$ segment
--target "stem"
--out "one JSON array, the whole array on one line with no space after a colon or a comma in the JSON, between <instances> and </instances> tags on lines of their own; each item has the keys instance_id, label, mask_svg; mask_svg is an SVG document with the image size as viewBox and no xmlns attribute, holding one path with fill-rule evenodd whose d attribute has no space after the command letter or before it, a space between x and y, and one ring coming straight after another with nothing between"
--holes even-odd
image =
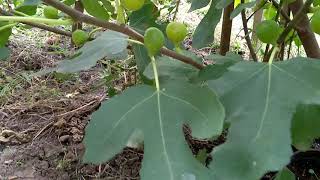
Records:
<instances>
[{"instance_id":1,"label":"stem","mask_svg":"<svg viewBox=\"0 0 320 180\"><path fill-rule=\"evenodd\" d=\"M8 24L0 27L0 32L8 28L9 28L13 27L17 25L17 23L11 23L13 24Z\"/></svg>"},{"instance_id":2,"label":"stem","mask_svg":"<svg viewBox=\"0 0 320 180\"><path fill-rule=\"evenodd\" d=\"M251 56L255 62L256 60L257 62L257 56L254 50L249 34L247 22L245 11L246 10L242 10L241 13L243 25L243 27L245 34L245 39L247 43L248 47L250 51ZM241 0L241 3L244 3L244 0Z\"/></svg>"},{"instance_id":3,"label":"stem","mask_svg":"<svg viewBox=\"0 0 320 180\"><path fill-rule=\"evenodd\" d=\"M275 56L279 49L278 47L274 47L273 49L268 63L269 63L270 66L273 62Z\"/></svg>"},{"instance_id":4,"label":"stem","mask_svg":"<svg viewBox=\"0 0 320 180\"><path fill-rule=\"evenodd\" d=\"M177 17L177 12L178 14L180 4L180 0L176 0L176 9L173 17L173 21L175 21Z\"/></svg>"},{"instance_id":5,"label":"stem","mask_svg":"<svg viewBox=\"0 0 320 180\"><path fill-rule=\"evenodd\" d=\"M141 45L145 45L141 42L136 40L130 39L129 39L126 41L130 42Z\"/></svg>"},{"instance_id":6,"label":"stem","mask_svg":"<svg viewBox=\"0 0 320 180\"><path fill-rule=\"evenodd\" d=\"M160 90L159 80L158 73L156 65L156 62L154 56L150 56L153 69L154 75L156 86L157 91L161 91Z\"/></svg>"},{"instance_id":7,"label":"stem","mask_svg":"<svg viewBox=\"0 0 320 180\"><path fill-rule=\"evenodd\" d=\"M0 16L0 21L5 21L22 22L27 22L38 23L42 23L50 25L71 25L73 24L72 20L63 20L49 19L45 18L29 17L11 16Z\"/></svg>"},{"instance_id":8,"label":"stem","mask_svg":"<svg viewBox=\"0 0 320 180\"><path fill-rule=\"evenodd\" d=\"M33 27L34 27L48 31L63 35L70 37L71 37L72 34L70 32L66 31L56 28L48 26L43 24L28 22L24 22L22 23ZM6 10L4 10L0 8L0 15L3 14L1 15L9 16L13 16L13 14L5 11Z\"/></svg>"},{"instance_id":9,"label":"stem","mask_svg":"<svg viewBox=\"0 0 320 180\"><path fill-rule=\"evenodd\" d=\"M115 3L116 3L117 19L117 23L120 24L125 24L125 20L124 11L123 7L121 5L120 0L116 0Z\"/></svg>"},{"instance_id":10,"label":"stem","mask_svg":"<svg viewBox=\"0 0 320 180\"><path fill-rule=\"evenodd\" d=\"M182 54L182 51L179 44L176 44L175 46L175 50L178 54Z\"/></svg>"},{"instance_id":11,"label":"stem","mask_svg":"<svg viewBox=\"0 0 320 180\"><path fill-rule=\"evenodd\" d=\"M22 16L28 17L29 15L26 14L19 11L14 10L13 13L17 15Z\"/></svg>"},{"instance_id":12,"label":"stem","mask_svg":"<svg viewBox=\"0 0 320 180\"><path fill-rule=\"evenodd\" d=\"M285 41L286 37L291 30L300 22L303 17L303 14L308 10L311 5L313 1L314 0L307 0L303 6L295 16L293 19L288 25L285 29L280 36L277 41L277 44L281 44Z\"/></svg>"},{"instance_id":13,"label":"stem","mask_svg":"<svg viewBox=\"0 0 320 180\"><path fill-rule=\"evenodd\" d=\"M75 20L97 26L102 27L125 34L138 41L143 42L144 40L142 35L136 31L129 27L125 25L121 25L114 23L97 19L97 18L89 16L79 12L64 4L59 1L55 0L41 0L45 3L58 9L71 17ZM162 48L160 52L163 54L191 65L199 69L203 69L204 67L203 65L194 61L193 59L183 55L174 52L166 48Z\"/></svg>"},{"instance_id":14,"label":"stem","mask_svg":"<svg viewBox=\"0 0 320 180\"><path fill-rule=\"evenodd\" d=\"M89 32L89 34L88 34L91 39L93 35L93 34L101 30L103 30L103 28L99 28L101 27L97 28L96 28Z\"/></svg>"}]
</instances>

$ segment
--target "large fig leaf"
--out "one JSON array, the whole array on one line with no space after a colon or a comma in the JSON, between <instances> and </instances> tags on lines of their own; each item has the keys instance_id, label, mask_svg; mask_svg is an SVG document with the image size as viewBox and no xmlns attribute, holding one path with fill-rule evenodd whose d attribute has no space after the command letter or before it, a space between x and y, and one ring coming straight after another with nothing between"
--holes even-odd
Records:
<instances>
[{"instance_id":1,"label":"large fig leaf","mask_svg":"<svg viewBox=\"0 0 320 180\"><path fill-rule=\"evenodd\" d=\"M0 47L0 61L4 61L5 60L9 57L10 53L10 49L7 47Z\"/></svg>"},{"instance_id":2,"label":"large fig leaf","mask_svg":"<svg viewBox=\"0 0 320 180\"><path fill-rule=\"evenodd\" d=\"M202 87L189 84L179 83L163 83L161 91L157 91L151 86L142 85L128 89L120 95L113 98L102 104L99 110L95 112L86 130L86 135L84 141L86 147L86 151L84 157L85 162L101 163L107 161L123 149L134 132L142 132L144 136L144 155L141 173L142 180L176 180L181 179L204 180L210 180L210 171L198 162L190 150L186 141L182 130L183 124L189 124L192 130L192 135L198 138L208 138L220 134L222 130L224 115L224 110L213 91L206 87Z\"/></svg>"},{"instance_id":3,"label":"large fig leaf","mask_svg":"<svg viewBox=\"0 0 320 180\"><path fill-rule=\"evenodd\" d=\"M98 0L81 0L82 3L86 11L91 15L100 19L105 20L109 20L110 16L107 10L102 6Z\"/></svg>"},{"instance_id":4,"label":"large fig leaf","mask_svg":"<svg viewBox=\"0 0 320 180\"><path fill-rule=\"evenodd\" d=\"M320 106L314 105L299 105L293 119L292 126L292 144L298 149L304 151L310 149L310 148L313 143L314 139L315 139L320 137Z\"/></svg>"},{"instance_id":5,"label":"large fig leaf","mask_svg":"<svg viewBox=\"0 0 320 180\"><path fill-rule=\"evenodd\" d=\"M209 81L209 86L217 91L226 109L226 120L231 123L226 143L216 148L213 153L213 162L210 166L218 177L219 180L254 180L259 179L265 172L280 170L289 162L292 154L291 143L291 120L298 104L320 104L320 61L311 60L306 58L297 58L291 60L269 64L249 62L242 61L230 67L226 73L218 79Z\"/></svg>"},{"instance_id":6,"label":"large fig leaf","mask_svg":"<svg viewBox=\"0 0 320 180\"><path fill-rule=\"evenodd\" d=\"M163 57L157 57L156 59L157 63L156 65L159 72L158 75L159 77L167 79L185 80L187 81L197 77L199 70L194 67L190 65L166 56L161 56ZM183 49L181 53L188 57L192 58L195 62L202 63L202 59L197 56L197 55ZM154 75L152 65L153 64L149 63L144 72L145 76L150 79L154 79Z\"/></svg>"},{"instance_id":7,"label":"large fig leaf","mask_svg":"<svg viewBox=\"0 0 320 180\"><path fill-rule=\"evenodd\" d=\"M158 25L156 21L159 15L159 12L154 10L156 9L155 5L151 2L146 2L146 3L140 10L132 12L129 17L129 23L130 27L134 28L134 29L142 34L144 34L145 30L150 27L158 27ZM146 48L143 46L137 44L133 44L132 46L135 57L135 59L139 72L142 74L145 69L151 61Z\"/></svg>"},{"instance_id":8,"label":"large fig leaf","mask_svg":"<svg viewBox=\"0 0 320 180\"><path fill-rule=\"evenodd\" d=\"M65 73L69 73L76 72L89 69L95 65L96 65L97 61L105 57L109 59L119 59L127 57L127 41L128 37L125 35L117 32L111 31L105 31L94 40L87 43L81 48L77 52L78 56L74 57L75 58L65 60L60 62L55 68L47 69L41 72L40 74L51 72L53 71Z\"/></svg>"},{"instance_id":9,"label":"large fig leaf","mask_svg":"<svg viewBox=\"0 0 320 180\"><path fill-rule=\"evenodd\" d=\"M36 14L37 6L42 2L39 0L24 0L22 4L15 8L17 9L14 10L22 12L28 15L32 15Z\"/></svg>"},{"instance_id":10,"label":"large fig leaf","mask_svg":"<svg viewBox=\"0 0 320 180\"><path fill-rule=\"evenodd\" d=\"M10 36L12 33L12 29L11 25L10 27L8 25L10 25L6 22L0 22L0 29L1 27L4 28L2 27L7 26L9 27L7 28L5 28L0 31L0 47L6 46L5 45L8 41Z\"/></svg>"},{"instance_id":11,"label":"large fig leaf","mask_svg":"<svg viewBox=\"0 0 320 180\"><path fill-rule=\"evenodd\" d=\"M203 8L203 7L207 6L210 2L210 0L191 0L191 6L189 10L189 12L191 12L197 9Z\"/></svg>"},{"instance_id":12,"label":"large fig leaf","mask_svg":"<svg viewBox=\"0 0 320 180\"><path fill-rule=\"evenodd\" d=\"M212 1L209 9L207 13L198 26L195 31L193 37L193 47L197 48L201 48L204 47L210 43L212 43L214 39L214 32L216 27L220 20L222 13L222 9L220 9L216 8L216 5L217 1L213 0L215 1Z\"/></svg>"},{"instance_id":13,"label":"large fig leaf","mask_svg":"<svg viewBox=\"0 0 320 180\"><path fill-rule=\"evenodd\" d=\"M234 1L232 0L219 0L218 2L217 0L216 8L221 9L225 8L226 7L231 3Z\"/></svg>"},{"instance_id":14,"label":"large fig leaf","mask_svg":"<svg viewBox=\"0 0 320 180\"><path fill-rule=\"evenodd\" d=\"M294 173L287 168L282 169L280 172L279 171L275 179L276 180L295 180L296 178Z\"/></svg>"},{"instance_id":15,"label":"large fig leaf","mask_svg":"<svg viewBox=\"0 0 320 180\"><path fill-rule=\"evenodd\" d=\"M239 4L232 12L230 16L230 19L232 19L239 15L240 14L242 10L244 10L248 8L252 8L256 3L256 1L250 1L252 2L243 3Z\"/></svg>"}]
</instances>

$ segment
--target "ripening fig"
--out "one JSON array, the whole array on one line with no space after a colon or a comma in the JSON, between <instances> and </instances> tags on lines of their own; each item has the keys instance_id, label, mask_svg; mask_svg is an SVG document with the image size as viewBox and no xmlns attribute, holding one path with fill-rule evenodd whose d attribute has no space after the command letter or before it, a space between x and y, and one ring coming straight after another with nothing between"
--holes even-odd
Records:
<instances>
[{"instance_id":1,"label":"ripening fig","mask_svg":"<svg viewBox=\"0 0 320 180\"><path fill-rule=\"evenodd\" d=\"M76 46L80 46L84 44L84 43L88 41L89 37L88 33L84 32L86 31L81 30L77 30L73 32L72 35L72 40Z\"/></svg>"},{"instance_id":2,"label":"ripening fig","mask_svg":"<svg viewBox=\"0 0 320 180\"><path fill-rule=\"evenodd\" d=\"M180 43L184 40L188 33L186 25L182 24L184 23L174 22L172 22L168 24L166 30L167 37L175 44L179 44Z\"/></svg>"},{"instance_id":3,"label":"ripening fig","mask_svg":"<svg viewBox=\"0 0 320 180\"><path fill-rule=\"evenodd\" d=\"M273 20L265 20L258 24L256 28L256 34L259 40L265 43L272 44L276 43L277 40L282 30L280 26Z\"/></svg>"},{"instance_id":4,"label":"ripening fig","mask_svg":"<svg viewBox=\"0 0 320 180\"><path fill-rule=\"evenodd\" d=\"M50 6L46 6L44 9L44 13L43 11L45 17L49 19L57 19L59 18L58 14L58 10L55 8Z\"/></svg>"},{"instance_id":5,"label":"ripening fig","mask_svg":"<svg viewBox=\"0 0 320 180\"><path fill-rule=\"evenodd\" d=\"M136 11L142 8L145 2L145 0L122 0L121 2L124 8L125 8L130 11Z\"/></svg>"},{"instance_id":6,"label":"ripening fig","mask_svg":"<svg viewBox=\"0 0 320 180\"><path fill-rule=\"evenodd\" d=\"M144 35L144 44L147 49L150 56L152 56L156 55L163 46L165 41L165 38L162 32L158 29L154 27L152 27L147 29Z\"/></svg>"},{"instance_id":7,"label":"ripening fig","mask_svg":"<svg viewBox=\"0 0 320 180\"><path fill-rule=\"evenodd\" d=\"M314 32L320 35L320 10L318 11L316 11L312 17L311 23L311 27L313 31Z\"/></svg>"}]
</instances>

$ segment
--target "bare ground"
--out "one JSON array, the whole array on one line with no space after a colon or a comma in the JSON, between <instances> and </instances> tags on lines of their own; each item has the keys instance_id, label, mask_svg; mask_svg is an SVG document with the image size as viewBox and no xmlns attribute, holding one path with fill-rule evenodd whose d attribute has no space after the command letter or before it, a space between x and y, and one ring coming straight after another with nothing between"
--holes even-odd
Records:
<instances>
[{"instance_id":1,"label":"bare ground","mask_svg":"<svg viewBox=\"0 0 320 180\"><path fill-rule=\"evenodd\" d=\"M85 127L90 119L90 114L98 108L101 102L108 99L108 86L104 84L103 74L104 66L101 62L90 70L68 76L59 76L52 74L37 78L29 78L30 73L45 67L50 67L60 60L73 53L68 40L58 36L51 36L42 31L32 30L33 34L16 33L11 40L10 45L13 52L8 62L0 62L0 87L2 87L0 97L0 180L5 179L55 180L82 179L134 180L139 178L139 171L144 151L138 149L126 148L120 153L107 163L99 165L83 164L81 160L84 149L82 142ZM186 137L194 154L198 153L200 149L205 149L209 152L216 146L226 141L224 135L215 141L199 141L191 139L188 128L185 128ZM302 156L289 168L300 174L301 179L312 179L307 169L313 168L316 173L320 174L320 167L313 164L306 160ZM112 83L120 91L136 83L134 72L124 72ZM274 172L266 175L263 179L270 179L274 178ZM319 145L315 142L314 149L320 149ZM56 39L54 45L50 45L52 38ZM206 162L210 161L212 157L208 156ZM212 49L205 49L211 53ZM204 51L200 55L209 53Z\"/></svg>"}]
</instances>

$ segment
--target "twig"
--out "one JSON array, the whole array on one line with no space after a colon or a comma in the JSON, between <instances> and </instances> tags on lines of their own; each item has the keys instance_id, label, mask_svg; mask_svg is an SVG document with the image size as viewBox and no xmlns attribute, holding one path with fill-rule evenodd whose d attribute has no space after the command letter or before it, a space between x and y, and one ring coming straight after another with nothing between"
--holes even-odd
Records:
<instances>
[{"instance_id":1,"label":"twig","mask_svg":"<svg viewBox=\"0 0 320 180\"><path fill-rule=\"evenodd\" d=\"M57 115L59 117L64 116L70 114L71 114L85 108L95 103L97 101L95 100L93 101L91 101L91 102L80 107L71 111Z\"/></svg>"},{"instance_id":2,"label":"twig","mask_svg":"<svg viewBox=\"0 0 320 180\"><path fill-rule=\"evenodd\" d=\"M242 10L241 13L243 25L243 27L245 35L245 39L247 43L248 47L250 51L251 56L255 62L256 60L257 62L257 57L252 44L251 40L249 36L248 26L247 25L247 21L246 17L245 10ZM241 3L244 3L244 0L241 0Z\"/></svg>"},{"instance_id":3,"label":"twig","mask_svg":"<svg viewBox=\"0 0 320 180\"><path fill-rule=\"evenodd\" d=\"M281 44L285 41L286 37L291 30L298 24L303 17L303 14L307 12L307 11L310 7L313 1L314 0L306 0L305 4L303 6L296 15L291 22L289 22L288 26L287 26L279 37L277 41L277 44Z\"/></svg>"},{"instance_id":4,"label":"twig","mask_svg":"<svg viewBox=\"0 0 320 180\"><path fill-rule=\"evenodd\" d=\"M48 26L43 24L28 22L23 22L23 24L29 25L37 28L45 30L59 34L64 35L70 37L72 36L72 33L70 32L64 31L60 29ZM7 16L13 16L13 14L6 11L1 8L0 9L0 14Z\"/></svg>"},{"instance_id":5,"label":"twig","mask_svg":"<svg viewBox=\"0 0 320 180\"><path fill-rule=\"evenodd\" d=\"M45 126L36 134L32 140L32 142L39 137L42 133L43 132L48 129L48 128L54 124L54 121L51 122Z\"/></svg>"},{"instance_id":6,"label":"twig","mask_svg":"<svg viewBox=\"0 0 320 180\"><path fill-rule=\"evenodd\" d=\"M55 0L43 0L46 4L50 5L60 10L71 17L75 20L80 22L84 22L93 25L106 28L115 31L120 32L129 36L141 42L143 42L144 41L143 36L134 30L129 27L125 25L121 25L114 23L98 19L94 17L89 16L75 10L59 1ZM203 69L204 67L203 65L194 61L193 59L175 52L166 48L162 48L161 51L162 54L166 55L191 65L199 69Z\"/></svg>"},{"instance_id":7,"label":"twig","mask_svg":"<svg viewBox=\"0 0 320 180\"><path fill-rule=\"evenodd\" d=\"M173 21L175 21L177 16L178 11L179 11L180 4L180 0L176 0L176 9L173 17Z\"/></svg>"}]
</instances>

